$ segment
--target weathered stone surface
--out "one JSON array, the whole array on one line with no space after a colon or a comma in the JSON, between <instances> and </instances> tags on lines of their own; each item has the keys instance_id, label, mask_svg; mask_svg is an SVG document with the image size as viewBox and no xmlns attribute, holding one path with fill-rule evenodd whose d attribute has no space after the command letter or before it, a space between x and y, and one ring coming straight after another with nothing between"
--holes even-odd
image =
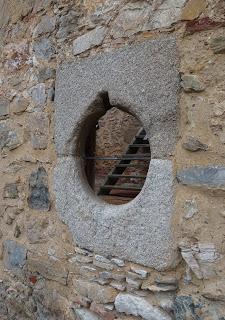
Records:
<instances>
[{"instance_id":1,"label":"weathered stone surface","mask_svg":"<svg viewBox=\"0 0 225 320\"><path fill-rule=\"evenodd\" d=\"M3 197L5 198L9 198L14 199L18 198L18 187L17 183L9 183L11 184L6 184L3 191Z\"/></svg>"},{"instance_id":2,"label":"weathered stone surface","mask_svg":"<svg viewBox=\"0 0 225 320\"><path fill-rule=\"evenodd\" d=\"M55 69L54 69L47 67L48 68L43 68L39 71L38 76L38 81L41 83L45 82L45 81L50 79L55 78L56 73Z\"/></svg>"},{"instance_id":3,"label":"weathered stone surface","mask_svg":"<svg viewBox=\"0 0 225 320\"><path fill-rule=\"evenodd\" d=\"M48 260L43 257L39 258L35 258L31 257L28 256L27 263L27 267L29 271L33 272L37 272L41 274L44 277L51 280L58 282L63 285L67 285L68 272L62 265L62 264L56 261Z\"/></svg>"},{"instance_id":4,"label":"weathered stone surface","mask_svg":"<svg viewBox=\"0 0 225 320\"><path fill-rule=\"evenodd\" d=\"M205 167L195 166L197 167L192 167L178 172L177 177L178 181L183 184L185 185L192 186L203 187L215 189L224 189L225 187L225 167L219 166L211 166Z\"/></svg>"},{"instance_id":5,"label":"weathered stone surface","mask_svg":"<svg viewBox=\"0 0 225 320\"><path fill-rule=\"evenodd\" d=\"M6 123L0 123L0 149L7 148L10 150L12 150L16 148L20 145L21 145L21 141L20 141L18 136L15 130L11 129Z\"/></svg>"},{"instance_id":6,"label":"weathered stone surface","mask_svg":"<svg viewBox=\"0 0 225 320\"><path fill-rule=\"evenodd\" d=\"M111 259L111 262L116 265L120 267L126 266L125 265L125 264L123 260L115 258Z\"/></svg>"},{"instance_id":7,"label":"weathered stone surface","mask_svg":"<svg viewBox=\"0 0 225 320\"><path fill-rule=\"evenodd\" d=\"M198 308L199 307L196 307L193 301L192 297L188 296L180 296L176 297L174 305L174 311L176 320L181 320L188 319L199 320L199 317L196 312Z\"/></svg>"},{"instance_id":8,"label":"weathered stone surface","mask_svg":"<svg viewBox=\"0 0 225 320\"><path fill-rule=\"evenodd\" d=\"M111 35L115 38L129 36L143 30L144 29L146 24L149 20L149 18L153 11L153 8L145 1L136 1L132 3L129 3L125 6L123 8L115 20L111 31Z\"/></svg>"},{"instance_id":9,"label":"weathered stone surface","mask_svg":"<svg viewBox=\"0 0 225 320\"><path fill-rule=\"evenodd\" d=\"M214 263L218 260L220 256L216 250L215 245L211 244L200 243L192 246L181 246L181 254L188 266L193 272L198 279L209 279L215 276L216 272Z\"/></svg>"},{"instance_id":10,"label":"weathered stone surface","mask_svg":"<svg viewBox=\"0 0 225 320\"><path fill-rule=\"evenodd\" d=\"M32 173L29 180L29 184L30 194L28 198L28 204L31 209L42 210L48 211L50 208L50 197L48 187L47 177L47 173L45 169L41 166L38 170Z\"/></svg>"},{"instance_id":11,"label":"weathered stone surface","mask_svg":"<svg viewBox=\"0 0 225 320\"><path fill-rule=\"evenodd\" d=\"M27 99L26 99L21 96L17 96L19 97L15 97L15 98L10 105L10 112L13 113L20 113L24 112L27 108L29 103L28 103Z\"/></svg>"},{"instance_id":12,"label":"weathered stone surface","mask_svg":"<svg viewBox=\"0 0 225 320\"><path fill-rule=\"evenodd\" d=\"M186 0L164 0L166 1L161 1L161 2L160 6L157 6L157 11L156 9L155 13L150 21L148 29L152 28L153 29L169 27L174 23L178 21L179 21L183 7L186 2Z\"/></svg>"},{"instance_id":13,"label":"weathered stone surface","mask_svg":"<svg viewBox=\"0 0 225 320\"><path fill-rule=\"evenodd\" d=\"M94 265L103 269L109 270L113 270L114 269L114 265L112 264L110 260L104 257L99 255L95 255L93 263Z\"/></svg>"},{"instance_id":14,"label":"weathered stone surface","mask_svg":"<svg viewBox=\"0 0 225 320\"><path fill-rule=\"evenodd\" d=\"M125 280L126 276L124 272L114 272L104 271L99 273L99 277L103 279L112 279L116 280L121 281Z\"/></svg>"},{"instance_id":15,"label":"weathered stone surface","mask_svg":"<svg viewBox=\"0 0 225 320\"><path fill-rule=\"evenodd\" d=\"M49 61L54 55L55 53L55 49L51 40L46 38L42 38L42 39L36 41L33 46L34 53L37 58L37 59L41 59Z\"/></svg>"},{"instance_id":16,"label":"weathered stone surface","mask_svg":"<svg viewBox=\"0 0 225 320\"><path fill-rule=\"evenodd\" d=\"M199 76L193 75L184 75L180 78L182 79L181 85L183 88L185 92L201 92L205 90L205 86L198 77Z\"/></svg>"},{"instance_id":17,"label":"weathered stone surface","mask_svg":"<svg viewBox=\"0 0 225 320\"><path fill-rule=\"evenodd\" d=\"M185 203L184 207L185 209L185 219L190 219L194 217L198 212L198 210L197 203L195 199L190 199L192 200L186 200Z\"/></svg>"},{"instance_id":18,"label":"weathered stone surface","mask_svg":"<svg viewBox=\"0 0 225 320\"><path fill-rule=\"evenodd\" d=\"M117 281L113 281L110 283L110 287L111 286L117 290L120 291L124 291L126 288L126 283L121 282Z\"/></svg>"},{"instance_id":19,"label":"weathered stone surface","mask_svg":"<svg viewBox=\"0 0 225 320\"><path fill-rule=\"evenodd\" d=\"M152 30L160 28L169 27L174 23L178 21L180 17L182 8L186 1L186 0L167 0L159 2L155 1L153 3L149 3L145 1L135 1L127 4L120 10L119 14L115 20L112 27L111 34L114 38L127 37L141 31Z\"/></svg>"},{"instance_id":20,"label":"weathered stone surface","mask_svg":"<svg viewBox=\"0 0 225 320\"><path fill-rule=\"evenodd\" d=\"M25 265L26 261L27 253L27 249L22 245L17 243L12 240L6 240L4 243L4 254L5 252L4 259L4 263L6 268L9 269L21 268Z\"/></svg>"},{"instance_id":21,"label":"weathered stone surface","mask_svg":"<svg viewBox=\"0 0 225 320\"><path fill-rule=\"evenodd\" d=\"M51 16L46 15L42 17L41 20L34 30L33 34L35 38L36 37L37 37L44 34L53 32L55 28L56 22L56 21L55 17L51 17Z\"/></svg>"},{"instance_id":22,"label":"weathered stone surface","mask_svg":"<svg viewBox=\"0 0 225 320\"><path fill-rule=\"evenodd\" d=\"M74 55L77 55L94 47L100 45L103 41L106 35L107 29L104 27L97 27L97 28L91 31L90 31L82 36L81 36L74 40L73 45L73 51Z\"/></svg>"},{"instance_id":23,"label":"weathered stone surface","mask_svg":"<svg viewBox=\"0 0 225 320\"><path fill-rule=\"evenodd\" d=\"M216 38L211 41L210 45L214 53L217 54L225 53L225 37L223 36L221 36Z\"/></svg>"},{"instance_id":24,"label":"weathered stone surface","mask_svg":"<svg viewBox=\"0 0 225 320\"><path fill-rule=\"evenodd\" d=\"M71 32L75 30L78 24L79 14L77 11L70 10L67 14L60 17L59 20L59 28L56 34L56 37L59 39L66 38L70 33Z\"/></svg>"},{"instance_id":25,"label":"weathered stone surface","mask_svg":"<svg viewBox=\"0 0 225 320\"><path fill-rule=\"evenodd\" d=\"M5 116L9 114L9 100L3 97L0 97L0 117Z\"/></svg>"},{"instance_id":26,"label":"weathered stone surface","mask_svg":"<svg viewBox=\"0 0 225 320\"><path fill-rule=\"evenodd\" d=\"M131 278L127 277L126 276L127 290L129 291L133 291L135 288L136 290L140 289L141 285L142 285L142 281L140 280L135 280Z\"/></svg>"},{"instance_id":27,"label":"weathered stone surface","mask_svg":"<svg viewBox=\"0 0 225 320\"><path fill-rule=\"evenodd\" d=\"M203 143L195 137L191 136L187 136L185 140L182 145L184 149L188 150L189 151L196 152L194 151L204 150L204 151L208 149L208 147L207 145Z\"/></svg>"},{"instance_id":28,"label":"weathered stone surface","mask_svg":"<svg viewBox=\"0 0 225 320\"><path fill-rule=\"evenodd\" d=\"M140 316L142 318L146 320L171 320L171 317L163 311L162 311L157 307L154 306L144 298L129 294L120 293L116 298L115 303L115 307L118 312L126 313L128 315Z\"/></svg>"},{"instance_id":29,"label":"weathered stone surface","mask_svg":"<svg viewBox=\"0 0 225 320\"><path fill-rule=\"evenodd\" d=\"M74 284L74 288L77 292L83 296L84 296L97 303L105 303L114 302L117 295L117 291L113 288L109 287L105 287L100 285L96 283L92 283L85 280L79 279L74 279L73 284Z\"/></svg>"},{"instance_id":30,"label":"weathered stone surface","mask_svg":"<svg viewBox=\"0 0 225 320\"><path fill-rule=\"evenodd\" d=\"M42 108L45 104L47 96L46 97L45 85L43 83L35 86L30 89L29 92L32 98L34 105L35 108Z\"/></svg>"},{"instance_id":31,"label":"weathered stone surface","mask_svg":"<svg viewBox=\"0 0 225 320\"><path fill-rule=\"evenodd\" d=\"M199 16L206 8L207 4L205 0L189 0L186 5L182 11L181 19L184 20L193 20L199 17Z\"/></svg>"},{"instance_id":32,"label":"weathered stone surface","mask_svg":"<svg viewBox=\"0 0 225 320\"><path fill-rule=\"evenodd\" d=\"M12 0L4 1L6 0L1 0L0 3L0 9L1 7L0 14L0 27L4 26L5 25L9 22L15 23L23 17L24 17L29 13L31 12L33 7L34 3L35 0L20 0L16 1Z\"/></svg>"},{"instance_id":33,"label":"weathered stone surface","mask_svg":"<svg viewBox=\"0 0 225 320\"><path fill-rule=\"evenodd\" d=\"M50 4L54 1L52 0L36 0L33 8L33 12L36 13L44 9L45 9L50 6Z\"/></svg>"},{"instance_id":34,"label":"weathered stone surface","mask_svg":"<svg viewBox=\"0 0 225 320\"><path fill-rule=\"evenodd\" d=\"M34 244L46 242L48 238L47 231L49 224L49 223L48 219L44 218L35 218L33 217L28 220L26 228L26 233L29 243Z\"/></svg>"},{"instance_id":35,"label":"weathered stone surface","mask_svg":"<svg viewBox=\"0 0 225 320\"><path fill-rule=\"evenodd\" d=\"M178 74L176 68L176 53L174 41L168 38L167 40L148 41L140 45L119 50L81 61L77 63L65 65L59 69L56 90L55 137L57 152L59 157L57 166L55 170L54 180L58 213L63 221L69 225L76 242L80 246L106 256L111 255L158 268L163 268L173 263L176 255L170 229L170 221L173 208L173 179L172 166L170 160L158 160L160 157L164 159L173 152L176 136L176 110L178 82ZM76 149L80 140L79 131L86 125L87 117L95 118L105 113L101 92L108 92L111 105L121 105L141 120L150 140L152 156L149 173L142 191L136 199L125 206L110 206L96 199L84 183L80 167L80 150Z\"/></svg>"},{"instance_id":36,"label":"weathered stone surface","mask_svg":"<svg viewBox=\"0 0 225 320\"><path fill-rule=\"evenodd\" d=\"M36 149L46 149L48 145L49 124L49 120L47 115L43 112L34 112L30 117L29 126L31 137L31 143L33 148Z\"/></svg>"},{"instance_id":37,"label":"weathered stone surface","mask_svg":"<svg viewBox=\"0 0 225 320\"><path fill-rule=\"evenodd\" d=\"M176 278L172 277L164 277L166 276L158 278L155 281L155 283L153 283L151 278L144 280L141 288L145 290L148 290L154 292L166 292L173 291L177 290L178 286L178 283Z\"/></svg>"},{"instance_id":38,"label":"weathered stone surface","mask_svg":"<svg viewBox=\"0 0 225 320\"><path fill-rule=\"evenodd\" d=\"M217 281L211 281L205 284L204 288L203 289L203 296L208 299L214 301L221 301L225 302L225 284L224 279L221 279Z\"/></svg>"},{"instance_id":39,"label":"weathered stone surface","mask_svg":"<svg viewBox=\"0 0 225 320\"><path fill-rule=\"evenodd\" d=\"M135 273L139 275L142 279L146 278L148 275L148 271L139 267L133 266L131 266L131 270Z\"/></svg>"},{"instance_id":40,"label":"weathered stone surface","mask_svg":"<svg viewBox=\"0 0 225 320\"><path fill-rule=\"evenodd\" d=\"M102 318L96 314L91 311L87 309L75 309L75 313L78 320L102 320Z\"/></svg>"}]
</instances>

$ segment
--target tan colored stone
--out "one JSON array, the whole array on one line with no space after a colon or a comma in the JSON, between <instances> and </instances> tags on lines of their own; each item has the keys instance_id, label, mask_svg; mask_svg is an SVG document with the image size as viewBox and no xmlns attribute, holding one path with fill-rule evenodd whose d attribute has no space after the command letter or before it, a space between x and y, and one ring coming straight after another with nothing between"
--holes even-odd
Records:
<instances>
[{"instance_id":1,"label":"tan colored stone","mask_svg":"<svg viewBox=\"0 0 225 320\"><path fill-rule=\"evenodd\" d=\"M207 5L207 4L205 0L190 0L186 5L182 11L181 18L183 20L193 20L199 17L199 16L205 9Z\"/></svg>"},{"instance_id":2,"label":"tan colored stone","mask_svg":"<svg viewBox=\"0 0 225 320\"><path fill-rule=\"evenodd\" d=\"M113 288L105 286L102 286L96 283L92 283L88 281L81 279L74 279L73 283L75 291L79 293L80 295L84 296L97 303L105 303L114 302L118 292Z\"/></svg>"},{"instance_id":3,"label":"tan colored stone","mask_svg":"<svg viewBox=\"0 0 225 320\"><path fill-rule=\"evenodd\" d=\"M207 4L205 0L189 0L187 4L182 11L181 18L183 20L193 20L199 17L199 16L206 8Z\"/></svg>"},{"instance_id":4,"label":"tan colored stone","mask_svg":"<svg viewBox=\"0 0 225 320\"><path fill-rule=\"evenodd\" d=\"M36 258L38 257L33 258L28 256L27 262L27 266L29 271L36 272L40 273L43 277L60 283L64 285L68 284L67 283L68 271L63 267L61 263L55 261L51 261L42 257Z\"/></svg>"}]
</instances>

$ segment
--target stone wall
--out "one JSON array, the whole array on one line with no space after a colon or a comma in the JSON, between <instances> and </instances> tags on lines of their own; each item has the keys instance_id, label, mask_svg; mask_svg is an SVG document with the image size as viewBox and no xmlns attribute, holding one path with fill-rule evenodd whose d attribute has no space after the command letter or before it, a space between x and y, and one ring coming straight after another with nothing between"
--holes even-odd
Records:
<instances>
[{"instance_id":1,"label":"stone wall","mask_svg":"<svg viewBox=\"0 0 225 320\"><path fill-rule=\"evenodd\" d=\"M183 320L188 319L225 320L224 243L225 206L224 202L225 178L225 123L224 119L225 109L224 73L225 69L225 39L224 35L225 17L225 5L223 0L154 0L150 1L108 0L70 0L0 0L1 49L0 90L0 147L1 151L0 210L1 225L0 230L1 243L0 250L0 319L80 319L84 320L113 319L128 320L143 319L147 320L170 319ZM122 260L118 257L101 256L96 252L91 252L78 248L72 238L67 226L61 222L55 209L52 175L56 160L54 140L54 86L56 70L62 62L76 61L124 46L171 35L176 38L180 65L181 86L179 104L179 136L174 159L174 175L177 179L176 198L172 226L179 252L179 258L175 267L161 272Z\"/></svg>"}]
</instances>

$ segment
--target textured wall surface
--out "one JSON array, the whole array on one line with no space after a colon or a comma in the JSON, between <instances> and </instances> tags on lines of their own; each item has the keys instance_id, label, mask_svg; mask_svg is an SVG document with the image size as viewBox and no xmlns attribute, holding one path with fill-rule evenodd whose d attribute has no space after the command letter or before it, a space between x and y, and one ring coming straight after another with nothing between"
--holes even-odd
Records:
<instances>
[{"instance_id":1,"label":"textured wall surface","mask_svg":"<svg viewBox=\"0 0 225 320\"><path fill-rule=\"evenodd\" d=\"M122 320L164 319L181 320L221 320L225 318L224 226L225 222L224 185L223 176L225 164L225 94L224 90L225 58L225 5L224 0L94 0L0 0L0 151L0 221L0 319L5 320L43 319ZM179 261L175 260L176 267L161 271L109 255L100 255L96 252L82 249L78 246L66 224L62 223L55 207L55 193L53 189L53 172L57 162L54 131L55 107L54 101L56 72L62 63L80 64L88 58L93 59L106 52L113 52L119 49L163 38L176 38L180 84L177 122L178 126L178 138L175 150L169 157L173 164L173 176L177 178L177 186L174 194L175 202L171 225L175 246L179 246ZM152 80L151 87L158 83L158 75ZM154 133L161 128L155 123Z\"/></svg>"}]
</instances>

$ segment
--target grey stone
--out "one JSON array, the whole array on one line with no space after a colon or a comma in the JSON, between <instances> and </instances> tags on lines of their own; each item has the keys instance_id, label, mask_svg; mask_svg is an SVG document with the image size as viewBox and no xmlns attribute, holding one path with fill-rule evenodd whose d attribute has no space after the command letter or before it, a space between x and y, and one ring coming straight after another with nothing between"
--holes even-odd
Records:
<instances>
[{"instance_id":1,"label":"grey stone","mask_svg":"<svg viewBox=\"0 0 225 320\"><path fill-rule=\"evenodd\" d=\"M187 319L200 320L201 318L197 315L196 311L198 308L199 307L195 306L193 299L189 296L177 296L175 300L174 307L174 311L176 320L182 320Z\"/></svg>"},{"instance_id":2,"label":"grey stone","mask_svg":"<svg viewBox=\"0 0 225 320\"><path fill-rule=\"evenodd\" d=\"M44 107L46 101L47 95L46 97L45 84L42 83L30 88L29 92L32 98L34 105L35 108L40 108Z\"/></svg>"},{"instance_id":3,"label":"grey stone","mask_svg":"<svg viewBox=\"0 0 225 320\"><path fill-rule=\"evenodd\" d=\"M145 1L134 1L133 3L129 3L126 5L121 9L112 26L111 34L114 38L127 37L132 35L138 32L142 31L146 29L146 25L149 21L149 19L153 12L153 7Z\"/></svg>"},{"instance_id":4,"label":"grey stone","mask_svg":"<svg viewBox=\"0 0 225 320\"><path fill-rule=\"evenodd\" d=\"M29 243L33 244L42 243L46 242L48 240L48 236L47 232L49 223L47 218L36 218L32 217L27 221L26 230L26 235L29 242Z\"/></svg>"},{"instance_id":5,"label":"grey stone","mask_svg":"<svg viewBox=\"0 0 225 320\"><path fill-rule=\"evenodd\" d=\"M186 212L185 213L185 219L190 219L194 217L198 212L198 210L197 203L195 199L190 199L192 200L186 200L185 203L184 207Z\"/></svg>"},{"instance_id":6,"label":"grey stone","mask_svg":"<svg viewBox=\"0 0 225 320\"><path fill-rule=\"evenodd\" d=\"M9 113L9 100L3 97L1 97L0 100L0 117L5 116L7 116Z\"/></svg>"},{"instance_id":7,"label":"grey stone","mask_svg":"<svg viewBox=\"0 0 225 320\"><path fill-rule=\"evenodd\" d=\"M19 225L16 225L14 229L14 236L15 238L19 238L21 234L21 229Z\"/></svg>"},{"instance_id":8,"label":"grey stone","mask_svg":"<svg viewBox=\"0 0 225 320\"><path fill-rule=\"evenodd\" d=\"M29 103L28 103L27 99L26 99L21 96L17 96L19 97L15 97L15 98L11 104L10 105L10 112L13 113L20 113L24 112L27 108Z\"/></svg>"},{"instance_id":9,"label":"grey stone","mask_svg":"<svg viewBox=\"0 0 225 320\"><path fill-rule=\"evenodd\" d=\"M102 320L102 318L98 316L98 315L87 309L75 309L75 314L77 318L77 320Z\"/></svg>"},{"instance_id":10,"label":"grey stone","mask_svg":"<svg viewBox=\"0 0 225 320\"><path fill-rule=\"evenodd\" d=\"M51 17L51 16L46 15L42 17L41 20L34 30L33 34L35 38L36 37L37 37L44 34L53 32L55 28L56 24L56 20L55 17Z\"/></svg>"},{"instance_id":11,"label":"grey stone","mask_svg":"<svg viewBox=\"0 0 225 320\"><path fill-rule=\"evenodd\" d=\"M193 152L201 150L206 151L208 148L208 146L200 141L195 137L191 136L187 136L185 140L182 145L184 149L189 150L187 151L191 151Z\"/></svg>"},{"instance_id":12,"label":"grey stone","mask_svg":"<svg viewBox=\"0 0 225 320\"><path fill-rule=\"evenodd\" d=\"M134 289L138 290L141 286L142 285L142 281L140 280L135 280L128 277L126 277L127 288L129 292L129 289Z\"/></svg>"},{"instance_id":13,"label":"grey stone","mask_svg":"<svg viewBox=\"0 0 225 320\"><path fill-rule=\"evenodd\" d=\"M49 60L53 57L55 53L55 49L53 44L51 40L46 38L42 38L42 39L36 41L33 46L34 53L37 59Z\"/></svg>"},{"instance_id":14,"label":"grey stone","mask_svg":"<svg viewBox=\"0 0 225 320\"><path fill-rule=\"evenodd\" d=\"M3 197L5 198L9 198L14 199L18 198L19 194L18 193L18 187L17 183L8 183L10 184L6 184L3 191Z\"/></svg>"},{"instance_id":15,"label":"grey stone","mask_svg":"<svg viewBox=\"0 0 225 320\"><path fill-rule=\"evenodd\" d=\"M118 281L112 281L111 283L110 281L110 286L111 286L119 291L124 291L126 288L126 284Z\"/></svg>"},{"instance_id":16,"label":"grey stone","mask_svg":"<svg viewBox=\"0 0 225 320\"><path fill-rule=\"evenodd\" d=\"M46 149L48 145L49 124L49 120L47 115L43 112L36 112L31 115L30 116L29 127L31 138L31 142L33 149L41 150L42 149Z\"/></svg>"},{"instance_id":17,"label":"grey stone","mask_svg":"<svg viewBox=\"0 0 225 320\"><path fill-rule=\"evenodd\" d=\"M225 53L225 36L221 36L216 38L211 41L210 46L215 54L220 54Z\"/></svg>"},{"instance_id":18,"label":"grey stone","mask_svg":"<svg viewBox=\"0 0 225 320\"><path fill-rule=\"evenodd\" d=\"M32 173L29 179L29 192L30 194L28 198L28 204L31 209L41 210L48 211L50 208L50 197L48 187L47 174L46 170L42 167L39 167L38 170Z\"/></svg>"},{"instance_id":19,"label":"grey stone","mask_svg":"<svg viewBox=\"0 0 225 320\"><path fill-rule=\"evenodd\" d=\"M73 54L76 55L77 55L90 49L101 44L106 36L107 30L105 27L101 27L101 26L95 29L91 31L90 31L82 36L81 36L74 40L73 45Z\"/></svg>"},{"instance_id":20,"label":"grey stone","mask_svg":"<svg viewBox=\"0 0 225 320\"><path fill-rule=\"evenodd\" d=\"M91 263L93 260L93 258L89 256L77 255L69 260L72 262L84 263Z\"/></svg>"},{"instance_id":21,"label":"grey stone","mask_svg":"<svg viewBox=\"0 0 225 320\"><path fill-rule=\"evenodd\" d=\"M180 18L182 11L183 6L186 4L186 0L165 0L160 2L162 3L156 9L154 14L150 20L148 27L148 29L152 29L165 28L169 27L176 22L180 20ZM157 5L157 0L156 2L156 7Z\"/></svg>"},{"instance_id":22,"label":"grey stone","mask_svg":"<svg viewBox=\"0 0 225 320\"><path fill-rule=\"evenodd\" d=\"M181 85L185 92L201 92L205 90L205 86L202 82L198 77L199 76L193 75L182 75L181 80L182 78Z\"/></svg>"},{"instance_id":23,"label":"grey stone","mask_svg":"<svg viewBox=\"0 0 225 320\"><path fill-rule=\"evenodd\" d=\"M124 313L128 315L140 316L142 319L149 320L170 320L172 319L168 314L157 307L153 306L149 301L142 297L136 296L132 294L130 294L120 293L116 298L115 303L115 307L118 312Z\"/></svg>"},{"instance_id":24,"label":"grey stone","mask_svg":"<svg viewBox=\"0 0 225 320\"><path fill-rule=\"evenodd\" d=\"M36 0L33 8L33 12L36 13L44 9L45 9L50 6L50 4L54 1L52 0L38 0L37 2Z\"/></svg>"},{"instance_id":25,"label":"grey stone","mask_svg":"<svg viewBox=\"0 0 225 320\"><path fill-rule=\"evenodd\" d=\"M135 273L139 275L140 277L144 279L145 278L148 276L148 271L145 270L139 267L131 266L131 270Z\"/></svg>"},{"instance_id":26,"label":"grey stone","mask_svg":"<svg viewBox=\"0 0 225 320\"><path fill-rule=\"evenodd\" d=\"M181 253L182 257L198 279L209 279L215 276L216 274L216 270L215 263L220 257L219 253L217 252L214 244L200 243L198 243L198 244L190 246L181 245Z\"/></svg>"},{"instance_id":27,"label":"grey stone","mask_svg":"<svg viewBox=\"0 0 225 320\"><path fill-rule=\"evenodd\" d=\"M125 265L125 264L123 260L115 258L111 259L111 262L116 265L120 267L126 266Z\"/></svg>"},{"instance_id":28,"label":"grey stone","mask_svg":"<svg viewBox=\"0 0 225 320\"><path fill-rule=\"evenodd\" d=\"M27 253L27 249L22 245L17 243L12 240L6 240L4 243L4 247L5 257L4 259L5 267L10 270L13 269L17 268L21 268L25 265L26 261Z\"/></svg>"},{"instance_id":29,"label":"grey stone","mask_svg":"<svg viewBox=\"0 0 225 320\"><path fill-rule=\"evenodd\" d=\"M94 265L103 269L109 270L113 270L114 269L114 265L112 264L110 260L104 257L99 255L95 255L94 258L93 263Z\"/></svg>"},{"instance_id":30,"label":"grey stone","mask_svg":"<svg viewBox=\"0 0 225 320\"><path fill-rule=\"evenodd\" d=\"M73 31L77 28L78 24L79 17L79 13L75 11L71 10L65 15L60 17L59 20L59 28L56 34L56 36L58 39L65 38Z\"/></svg>"},{"instance_id":31,"label":"grey stone","mask_svg":"<svg viewBox=\"0 0 225 320\"><path fill-rule=\"evenodd\" d=\"M173 210L173 173L171 160L164 160L172 154L177 137L176 113L177 95L179 84L179 75L176 68L176 47L173 38L149 41L139 45L125 48L74 63L62 66L58 72L56 87L55 137L58 160L54 175L54 186L57 210L61 218L70 228L77 244L84 248L106 256L110 255L160 269L176 263L176 246L171 234L170 223ZM136 199L124 206L117 206L109 205L96 198L85 183L80 166L80 151L77 146L85 139L85 135L80 136L81 129L87 126L86 119L96 119L106 111L103 105L103 95L107 91L111 106L120 106L140 119L149 137L152 155L149 172L142 191Z\"/></svg>"},{"instance_id":32,"label":"grey stone","mask_svg":"<svg viewBox=\"0 0 225 320\"><path fill-rule=\"evenodd\" d=\"M50 68L48 67L44 68L43 68L39 71L38 76L38 80L41 84L42 83L50 79L55 78L56 73L55 69Z\"/></svg>"},{"instance_id":33,"label":"grey stone","mask_svg":"<svg viewBox=\"0 0 225 320\"><path fill-rule=\"evenodd\" d=\"M160 2L156 1L152 2L142 1L135 1L127 4L121 9L112 26L111 35L115 38L128 37L138 32L150 30L156 30L154 29L169 27L180 19L181 12L186 0L166 0Z\"/></svg>"},{"instance_id":34,"label":"grey stone","mask_svg":"<svg viewBox=\"0 0 225 320\"><path fill-rule=\"evenodd\" d=\"M225 167L219 166L211 166L205 167L195 166L197 167L193 167L179 171L177 174L177 178L179 183L190 186L203 187L211 189L224 189L225 187Z\"/></svg>"},{"instance_id":35,"label":"grey stone","mask_svg":"<svg viewBox=\"0 0 225 320\"><path fill-rule=\"evenodd\" d=\"M12 150L16 148L21 145L21 141L19 139L17 134L15 130L11 129L6 123L0 123L0 149L7 148L10 150Z\"/></svg>"},{"instance_id":36,"label":"grey stone","mask_svg":"<svg viewBox=\"0 0 225 320\"><path fill-rule=\"evenodd\" d=\"M103 279L113 279L118 281L122 281L125 280L126 276L125 273L121 272L114 272L104 271L99 273L99 277Z\"/></svg>"}]
</instances>

